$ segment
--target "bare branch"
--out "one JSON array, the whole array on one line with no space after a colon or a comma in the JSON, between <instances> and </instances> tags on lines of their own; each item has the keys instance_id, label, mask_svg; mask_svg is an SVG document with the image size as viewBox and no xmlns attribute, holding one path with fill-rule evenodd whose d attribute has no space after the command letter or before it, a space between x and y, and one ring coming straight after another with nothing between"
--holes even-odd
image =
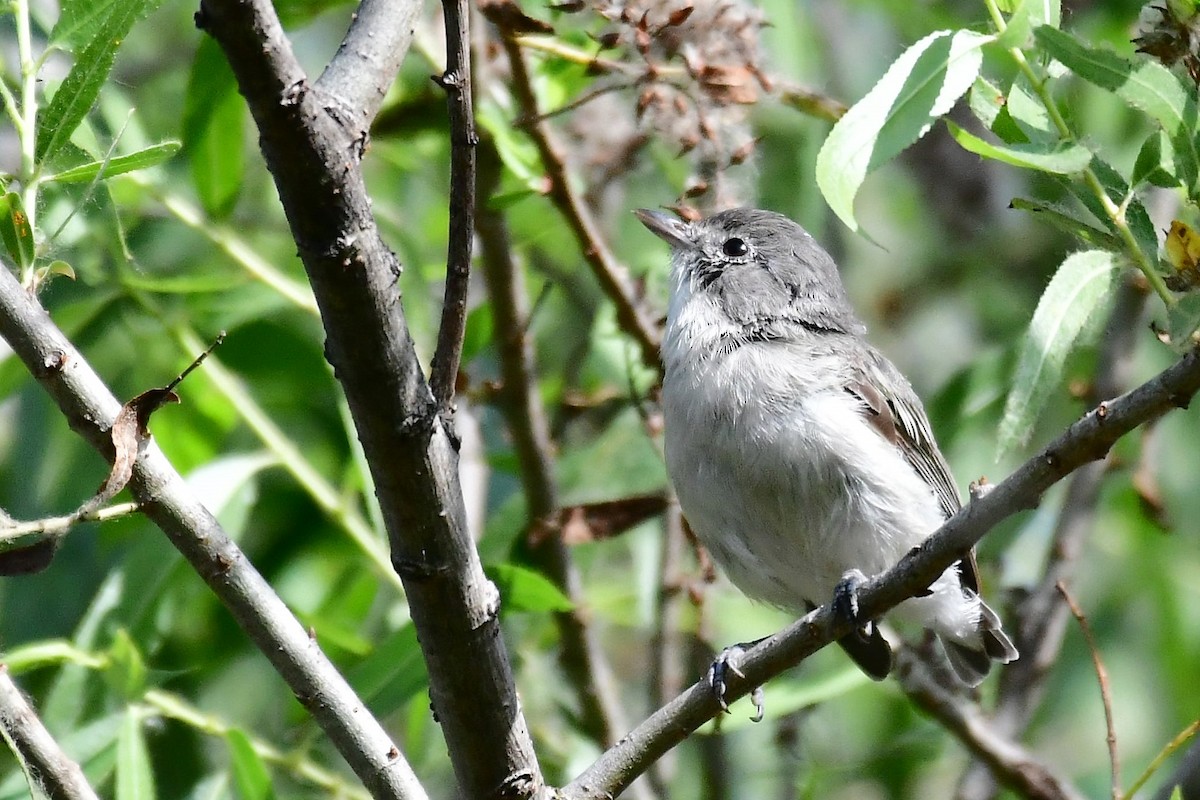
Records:
<instances>
[{"instance_id":1,"label":"bare branch","mask_svg":"<svg viewBox=\"0 0 1200 800\"><path fill-rule=\"evenodd\" d=\"M530 76L520 44L512 36L517 32L501 28L502 41L512 72L512 89L520 107L523 118L529 121L527 129L538 150L550 184L549 197L566 221L578 243L583 256L609 299L615 306L619 326L638 344L643 364L656 371L661 371L659 352L660 332L656 322L643 307L625 268L613 256L585 204L571 185L567 167L553 133L547 122L541 119ZM504 24L503 16L497 12L497 2L481 3L481 9L498 27Z\"/></svg>"},{"instance_id":2,"label":"bare branch","mask_svg":"<svg viewBox=\"0 0 1200 800\"><path fill-rule=\"evenodd\" d=\"M468 528L459 478L456 442L446 431L416 353L395 285L402 268L379 234L360 165L366 136L345 123L321 86L308 84L268 0L203 0L199 20L224 50L259 129L261 150L274 180L319 307L326 333L326 355L341 383L370 469L391 545L392 562L401 577L428 670L433 711L441 725L462 795L474 798L529 797L541 792L543 781L515 688L498 618L498 594L484 574Z\"/></svg>"},{"instance_id":3,"label":"bare branch","mask_svg":"<svg viewBox=\"0 0 1200 800\"><path fill-rule=\"evenodd\" d=\"M374 797L422 800L426 795L394 743L318 646L151 440L134 467L130 487L143 512L162 530L227 609L308 710ZM110 430L122 407L90 365L54 324L45 311L7 269L0 269L0 333L58 405L71 427L110 462L114 456Z\"/></svg>"},{"instance_id":4,"label":"bare branch","mask_svg":"<svg viewBox=\"0 0 1200 800\"><path fill-rule=\"evenodd\" d=\"M936 719L986 764L997 779L1022 797L1040 800L1083 800L1084 795L1018 743L1004 737L983 714L978 706L963 695L946 689L947 681L932 674L928 661L906 646L897 653L896 675L908 696L920 707Z\"/></svg>"},{"instance_id":5,"label":"bare branch","mask_svg":"<svg viewBox=\"0 0 1200 800\"><path fill-rule=\"evenodd\" d=\"M860 614L867 619L878 618L895 605L927 588L938 576L1002 519L1035 505L1044 491L1083 464L1101 458L1118 438L1139 425L1177 407L1185 407L1200 388L1200 352L1192 350L1179 361L1132 392L1096 407L987 495L968 505L891 569L867 582L860 595ZM660 709L563 790L566 798L599 798L616 793L659 756L719 712L718 702L703 680ZM734 681L725 699L734 700L836 639L851 632L852 624L836 617L827 604L749 650L741 665L745 678Z\"/></svg>"},{"instance_id":6,"label":"bare branch","mask_svg":"<svg viewBox=\"0 0 1200 800\"><path fill-rule=\"evenodd\" d=\"M67 756L44 726L11 678L6 664L0 663L0 731L27 770L36 777L46 795L57 800L97 800L97 795L87 781L79 765Z\"/></svg>"},{"instance_id":7,"label":"bare branch","mask_svg":"<svg viewBox=\"0 0 1200 800\"><path fill-rule=\"evenodd\" d=\"M450 223L445 291L437 343L431 366L430 385L439 413L447 414L451 409L461 356L467 311L467 298L475 221L476 173L476 148L478 143L473 114L469 25L470 13L467 0L442 0L446 31L447 61L445 73L434 80L446 91L450 123L451 165L449 215Z\"/></svg>"},{"instance_id":8,"label":"bare branch","mask_svg":"<svg viewBox=\"0 0 1200 800\"><path fill-rule=\"evenodd\" d=\"M1111 690L1107 671L1101 658L1096 640L1084 613L1070 593L1064 582L1060 581L1056 586L1078 623L1088 646L1097 676L1106 723L1106 739L1109 751L1112 777L1111 782L1111 797L1115 800L1120 800L1122 796L1120 776L1120 765L1111 695Z\"/></svg>"}]
</instances>

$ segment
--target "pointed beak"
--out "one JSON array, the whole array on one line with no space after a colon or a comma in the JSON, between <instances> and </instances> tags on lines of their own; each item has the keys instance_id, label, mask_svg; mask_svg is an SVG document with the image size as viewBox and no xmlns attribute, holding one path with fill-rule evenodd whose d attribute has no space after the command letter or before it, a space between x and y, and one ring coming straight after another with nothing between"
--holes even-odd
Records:
<instances>
[{"instance_id":1,"label":"pointed beak","mask_svg":"<svg viewBox=\"0 0 1200 800\"><path fill-rule=\"evenodd\" d=\"M646 209L636 209L634 214L650 231L670 244L673 248L692 249L696 246L691 234L690 225L685 222L663 212Z\"/></svg>"}]
</instances>

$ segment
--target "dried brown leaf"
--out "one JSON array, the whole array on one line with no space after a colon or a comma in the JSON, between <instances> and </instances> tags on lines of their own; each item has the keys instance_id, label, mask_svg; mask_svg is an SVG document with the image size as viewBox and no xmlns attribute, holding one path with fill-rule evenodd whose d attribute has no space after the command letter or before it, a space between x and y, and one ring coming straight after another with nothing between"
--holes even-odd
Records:
<instances>
[{"instance_id":1,"label":"dried brown leaf","mask_svg":"<svg viewBox=\"0 0 1200 800\"><path fill-rule=\"evenodd\" d=\"M478 7L485 17L502 32L508 35L531 34L551 34L555 31L552 26L542 21L527 15L514 0L479 0Z\"/></svg>"}]
</instances>

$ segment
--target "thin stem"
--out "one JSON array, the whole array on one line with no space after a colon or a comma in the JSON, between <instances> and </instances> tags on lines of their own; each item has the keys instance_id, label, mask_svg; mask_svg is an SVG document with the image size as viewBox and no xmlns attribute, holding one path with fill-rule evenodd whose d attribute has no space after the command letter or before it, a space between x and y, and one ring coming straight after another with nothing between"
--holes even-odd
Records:
<instances>
[{"instance_id":1,"label":"thin stem","mask_svg":"<svg viewBox=\"0 0 1200 800\"><path fill-rule=\"evenodd\" d=\"M1113 800L1121 800L1119 759L1110 685L1107 671L1101 658L1096 640L1085 614L1072 596L1064 582L1059 581L1056 587L1079 624L1092 658L1099 685L1106 724L1106 739L1109 752L1111 768L1111 796Z\"/></svg>"},{"instance_id":2,"label":"thin stem","mask_svg":"<svg viewBox=\"0 0 1200 800\"><path fill-rule=\"evenodd\" d=\"M1088 166L1082 173L1085 182L1100 203L1119 234L1136 267L1146 276L1147 281L1168 308L1174 305L1176 300L1155 268L1149 256L1143 252L1128 224L1123 209L1112 201L1095 172ZM1049 91L1046 80L1036 73L1019 47L1013 45L1008 51L1042 103L1060 136L1067 141L1078 141L1074 135ZM984 0L998 33L1002 33L1008 28L995 0Z\"/></svg>"},{"instance_id":3,"label":"thin stem","mask_svg":"<svg viewBox=\"0 0 1200 800\"><path fill-rule=\"evenodd\" d=\"M446 93L450 124L450 167L449 232L445 291L436 349L431 365L430 388L440 413L445 414L451 410L461 357L467 312L467 299L475 221L476 171L476 150L478 142L473 115L469 25L470 11L466 0L443 0L442 4L446 30L447 56L446 70L436 81Z\"/></svg>"},{"instance_id":4,"label":"thin stem","mask_svg":"<svg viewBox=\"0 0 1200 800\"><path fill-rule=\"evenodd\" d=\"M1124 798L1133 798L1136 794L1161 766L1171 756L1190 739L1200 731L1200 718L1186 727L1169 742L1152 760L1145 770L1133 783L1125 794Z\"/></svg>"},{"instance_id":5,"label":"thin stem","mask_svg":"<svg viewBox=\"0 0 1200 800\"><path fill-rule=\"evenodd\" d=\"M35 231L38 187L36 153L37 79L37 69L32 50L32 38L30 24L30 12L28 0L13 0L13 4L21 77L20 122L17 126L21 155L21 199L30 229ZM22 268L21 281L23 286L29 287L33 279L33 268L31 264Z\"/></svg>"}]
</instances>

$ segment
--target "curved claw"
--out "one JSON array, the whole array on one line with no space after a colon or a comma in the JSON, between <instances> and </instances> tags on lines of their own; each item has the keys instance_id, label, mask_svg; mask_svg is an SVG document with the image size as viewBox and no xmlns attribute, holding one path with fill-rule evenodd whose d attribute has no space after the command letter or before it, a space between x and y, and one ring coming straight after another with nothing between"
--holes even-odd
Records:
<instances>
[{"instance_id":1,"label":"curved claw","mask_svg":"<svg viewBox=\"0 0 1200 800\"><path fill-rule=\"evenodd\" d=\"M852 569L845 572L835 588L832 604L834 612L839 616L858 626L859 608L858 595L859 589L868 581L863 572L857 569Z\"/></svg>"},{"instance_id":2,"label":"curved claw","mask_svg":"<svg viewBox=\"0 0 1200 800\"><path fill-rule=\"evenodd\" d=\"M745 648L754 643L743 643L724 648L716 657L710 666L706 675L706 680L721 708L726 713L731 713L725 698L727 686L727 675L731 673L742 679L746 679L738 664L745 653ZM755 722L762 721L764 713L764 692L761 686L756 686L751 693L751 699L755 707L755 714L751 719Z\"/></svg>"}]
</instances>

